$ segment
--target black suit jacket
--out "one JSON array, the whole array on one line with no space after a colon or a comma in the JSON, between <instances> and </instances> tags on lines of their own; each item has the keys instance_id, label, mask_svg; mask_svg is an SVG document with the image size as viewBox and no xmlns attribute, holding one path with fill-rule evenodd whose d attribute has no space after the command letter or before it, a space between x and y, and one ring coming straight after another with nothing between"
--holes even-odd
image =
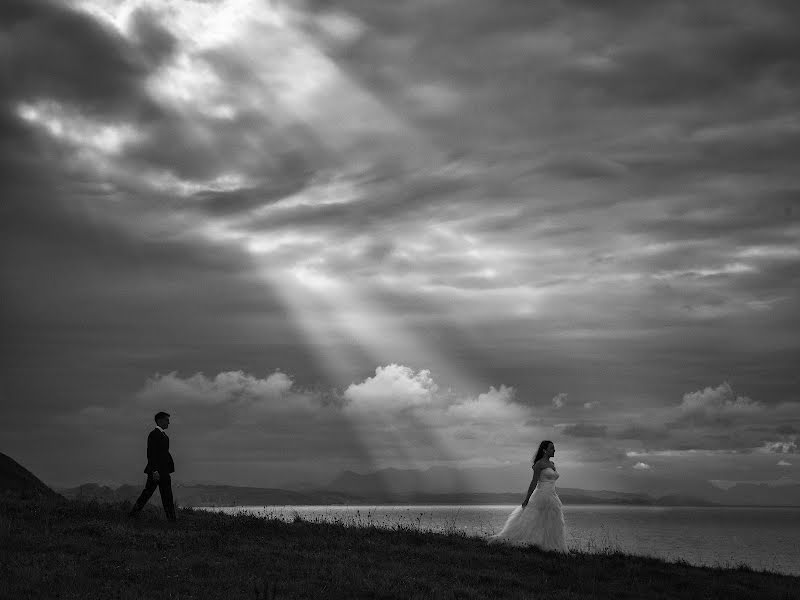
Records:
<instances>
[{"instance_id":1,"label":"black suit jacket","mask_svg":"<svg viewBox=\"0 0 800 600\"><path fill-rule=\"evenodd\" d=\"M157 471L161 474L169 474L175 471L173 459L169 451L169 439L167 435L158 428L154 428L148 436L147 445L147 456L148 462L144 472L150 475L153 471Z\"/></svg>"}]
</instances>

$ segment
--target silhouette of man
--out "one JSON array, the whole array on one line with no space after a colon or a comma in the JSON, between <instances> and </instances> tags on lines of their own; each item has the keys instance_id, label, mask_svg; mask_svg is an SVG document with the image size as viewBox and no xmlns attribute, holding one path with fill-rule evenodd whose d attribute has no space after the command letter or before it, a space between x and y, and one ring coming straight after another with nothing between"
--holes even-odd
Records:
<instances>
[{"instance_id":1,"label":"silhouette of man","mask_svg":"<svg viewBox=\"0 0 800 600\"><path fill-rule=\"evenodd\" d=\"M175 521L176 517L171 484L171 475L174 471L174 462L169 450L169 438L166 433L169 423L170 415L162 411L155 414L156 427L148 434L147 447L147 464L144 470L148 477L144 489L128 515L133 517L141 510L148 501L158 486L163 506L168 521Z\"/></svg>"}]
</instances>

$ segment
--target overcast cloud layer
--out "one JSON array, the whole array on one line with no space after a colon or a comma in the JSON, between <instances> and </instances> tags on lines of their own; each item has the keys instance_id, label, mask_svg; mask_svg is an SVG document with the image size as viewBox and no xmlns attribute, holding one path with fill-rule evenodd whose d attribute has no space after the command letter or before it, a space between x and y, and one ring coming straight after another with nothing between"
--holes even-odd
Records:
<instances>
[{"instance_id":1,"label":"overcast cloud layer","mask_svg":"<svg viewBox=\"0 0 800 600\"><path fill-rule=\"evenodd\" d=\"M798 481L800 322L800 108L800 8L790 1L505 1L502 8L479 0L306 2L153 0L5 1L0 6L0 284L1 302L0 447L49 482L137 481L150 414L159 409L171 411L179 479L265 485L331 480L341 468L523 466L542 438L554 440L565 486L633 490L667 489L672 481Z\"/></svg>"}]
</instances>

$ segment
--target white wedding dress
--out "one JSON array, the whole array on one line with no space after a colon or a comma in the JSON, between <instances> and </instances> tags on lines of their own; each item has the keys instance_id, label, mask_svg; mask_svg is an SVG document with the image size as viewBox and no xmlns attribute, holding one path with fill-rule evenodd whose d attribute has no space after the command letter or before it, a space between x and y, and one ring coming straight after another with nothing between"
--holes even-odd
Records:
<instances>
[{"instance_id":1,"label":"white wedding dress","mask_svg":"<svg viewBox=\"0 0 800 600\"><path fill-rule=\"evenodd\" d=\"M547 467L540 474L539 479L526 507L517 506L508 518L501 531L488 539L490 543L504 543L521 546L534 545L542 549L552 551L568 552L565 537L565 524L561 502L556 492L555 483L559 476L555 469Z\"/></svg>"}]
</instances>

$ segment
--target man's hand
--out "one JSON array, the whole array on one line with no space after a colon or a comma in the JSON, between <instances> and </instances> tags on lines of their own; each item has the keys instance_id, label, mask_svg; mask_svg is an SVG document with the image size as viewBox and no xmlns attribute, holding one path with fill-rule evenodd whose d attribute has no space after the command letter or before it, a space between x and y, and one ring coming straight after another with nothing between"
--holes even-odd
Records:
<instances>
[{"instance_id":1,"label":"man's hand","mask_svg":"<svg viewBox=\"0 0 800 600\"><path fill-rule=\"evenodd\" d=\"M158 471L153 471L152 476L153 474L153 479L156 483L159 482L160 478L160 475Z\"/></svg>"}]
</instances>

